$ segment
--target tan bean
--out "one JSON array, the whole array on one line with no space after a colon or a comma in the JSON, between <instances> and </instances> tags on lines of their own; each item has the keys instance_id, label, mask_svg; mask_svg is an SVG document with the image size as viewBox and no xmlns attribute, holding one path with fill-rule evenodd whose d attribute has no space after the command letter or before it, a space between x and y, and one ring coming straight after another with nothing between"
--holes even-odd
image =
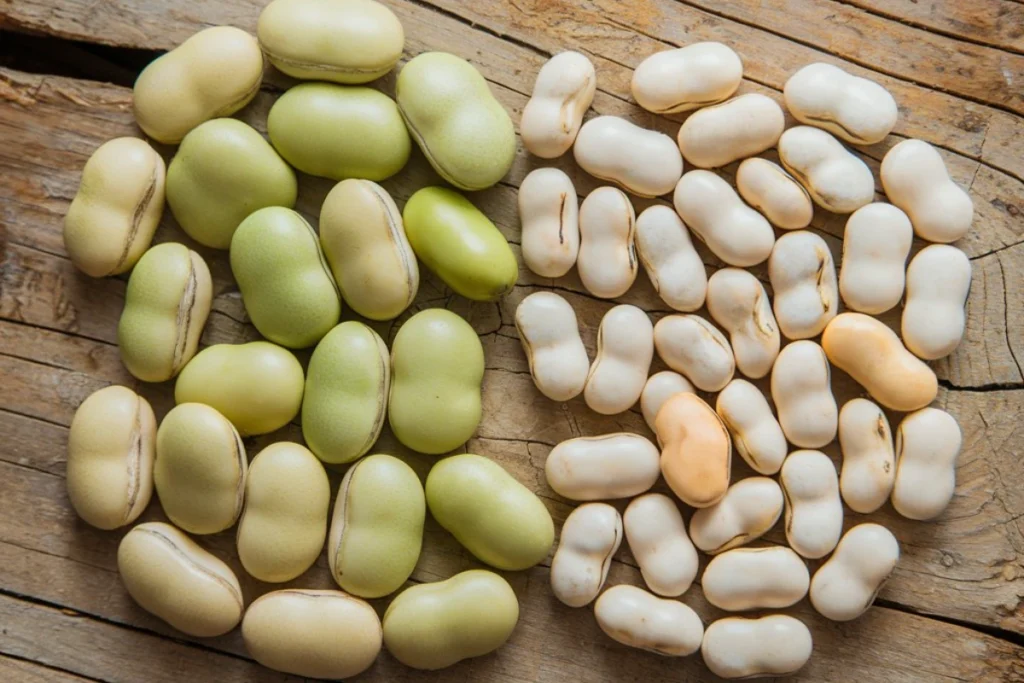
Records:
<instances>
[{"instance_id":1,"label":"tan bean","mask_svg":"<svg viewBox=\"0 0 1024 683\"><path fill-rule=\"evenodd\" d=\"M662 448L660 463L662 473L669 486L682 501L694 507L705 508L718 502L726 495L731 475L731 440L723 422L710 406L694 394L680 393L670 398L659 411L655 420L656 432Z\"/></svg>"},{"instance_id":2,"label":"tan bean","mask_svg":"<svg viewBox=\"0 0 1024 683\"><path fill-rule=\"evenodd\" d=\"M672 371L661 371L649 377L641 395L641 410L645 420L651 430L655 431L655 420L658 412L667 400L678 393L695 393L695 388L684 376Z\"/></svg>"}]
</instances>

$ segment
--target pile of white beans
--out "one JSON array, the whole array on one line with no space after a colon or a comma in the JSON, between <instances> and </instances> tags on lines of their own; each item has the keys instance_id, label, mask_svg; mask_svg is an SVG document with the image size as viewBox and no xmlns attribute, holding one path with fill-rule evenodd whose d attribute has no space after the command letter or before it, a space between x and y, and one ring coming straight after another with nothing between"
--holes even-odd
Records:
<instances>
[{"instance_id":1,"label":"pile of white beans","mask_svg":"<svg viewBox=\"0 0 1024 683\"><path fill-rule=\"evenodd\" d=\"M530 153L549 160L572 150L580 169L609 184L593 190L579 206L571 177L557 168L537 168L526 177L519 192L523 257L530 270L544 278L564 277L574 265L587 292L607 300L627 293L642 264L659 296L676 312L653 322L635 305L614 305L601 320L595 359L590 362L572 305L553 291L537 291L518 304L516 323L537 389L555 402L580 396L596 412L612 416L639 405L659 444L639 434L620 433L574 438L555 446L546 462L547 482L556 493L580 504L565 521L550 573L554 596L573 608L593 604L597 623L615 641L665 655L686 656L700 650L710 671L725 678L784 675L800 669L812 654L812 637L804 623L786 614L718 619L708 626L679 599L697 579L699 550L714 556L700 580L706 601L725 611L779 610L808 597L825 618L845 622L863 614L895 567L901 550L892 532L875 523L859 524L843 534L843 503L857 513L872 513L890 499L897 513L917 521L936 518L952 499L961 434L954 417L929 405L937 395L937 378L926 362L950 355L963 337L972 266L963 251L947 244L965 236L974 215L970 197L950 179L939 152L923 140L904 140L890 149L880 167L887 203L875 201L875 182L868 166L841 142L867 145L882 141L897 123L897 103L882 86L828 64L810 64L792 75L783 89L786 108L802 124L786 130L783 108L762 94L735 95L744 73L740 57L724 44L707 42L657 53L636 67L632 95L643 108L659 114L696 110L682 123L677 140L610 115L583 120L595 93L596 73L587 56L564 52L544 64L522 117L521 136ZM650 592L627 584L601 590L624 533ZM809 229L815 205L847 219L839 273L826 242ZM838 407L831 389L831 366L845 370L869 394ZM788 546L748 547L783 518ZM662 493L647 493L661 476L680 500L695 509L688 530L676 501ZM727 265L708 277L691 235ZM758 475L731 483L733 447ZM640 197L672 196L672 205L656 202L637 217L627 192ZM874 317L902 303L901 336ZM819 450L839 438L841 471ZM772 296L747 268L766 262ZM925 247L906 265L914 235L942 244ZM884 408L903 413L894 441ZM734 186L712 170L737 162ZM736 372L756 381L770 375L770 398ZM648 376L655 351L670 370ZM603 501L635 497L622 513ZM776 147L782 166L758 155ZM696 393L718 393L713 408ZM826 560L811 576L806 560Z\"/></svg>"}]
</instances>

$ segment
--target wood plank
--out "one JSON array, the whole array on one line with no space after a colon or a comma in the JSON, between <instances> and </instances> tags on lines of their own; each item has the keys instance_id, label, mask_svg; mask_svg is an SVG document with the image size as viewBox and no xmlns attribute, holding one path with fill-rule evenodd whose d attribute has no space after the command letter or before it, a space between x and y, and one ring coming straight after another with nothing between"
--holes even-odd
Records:
<instances>
[{"instance_id":1,"label":"wood plank","mask_svg":"<svg viewBox=\"0 0 1024 683\"><path fill-rule=\"evenodd\" d=\"M17 659L0 654L0 680L15 681L22 683L83 683L83 681L96 680L87 678L60 670L43 666L34 662Z\"/></svg>"}]
</instances>

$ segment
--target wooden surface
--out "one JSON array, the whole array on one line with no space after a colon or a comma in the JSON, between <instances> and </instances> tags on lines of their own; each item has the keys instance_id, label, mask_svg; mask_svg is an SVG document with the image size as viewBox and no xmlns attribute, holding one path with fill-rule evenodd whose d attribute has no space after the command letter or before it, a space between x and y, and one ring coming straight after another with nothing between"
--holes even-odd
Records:
<instances>
[{"instance_id":1,"label":"wooden surface","mask_svg":"<svg viewBox=\"0 0 1024 683\"><path fill-rule=\"evenodd\" d=\"M763 92L778 100L787 76L809 61L829 61L886 85L900 103L900 123L887 141L859 150L875 172L886 150L907 136L938 144L955 180L968 189L977 208L974 226L962 244L975 270L964 343L952 357L934 364L942 384L937 404L955 414L965 434L956 495L946 514L933 523L909 522L886 507L869 518L894 530L904 553L894 575L866 616L841 626L821 619L804 600L793 611L811 627L816 644L811 662L794 681L1024 681L1024 275L1024 5L1014 0L736 0L386 0L406 26L406 58L430 49L452 50L476 64L517 123L539 67L553 52L574 48L588 52L598 69L597 112L617 114L673 135L682 117L657 118L631 104L630 69L656 50L703 40L722 40L741 53L747 73L740 92ZM110 137L140 134L133 121L127 87L0 67L0 235L4 251L0 291L0 681L294 681L250 661L237 633L200 642L177 634L130 602L116 575L115 548L123 532L99 532L78 520L68 504L63 480L68 425L78 404L91 392L113 382L135 387L151 400L160 417L173 405L172 385L141 385L121 367L114 338L127 278L92 280L73 269L61 244L61 222L90 152ZM512 321L516 303L539 287L554 287L575 306L591 354L600 317L613 304L587 296L574 273L552 283L521 269L519 286L499 304L473 304L452 295L427 274L414 308L446 306L469 318L485 345L484 419L468 450L491 456L544 498L558 526L572 508L543 481L543 462L551 446L568 437L626 430L648 433L637 410L614 417L596 416L579 399L557 406L534 390ZM671 660L616 645L600 632L589 609L568 609L550 595L546 565L526 572L505 574L521 599L522 619L510 642L497 653L436 673L413 672L384 653L362 681L711 681L698 656ZM253 30L262 2L255 0L0 0L0 28L124 48L168 49L205 26L227 23ZM255 339L223 253L200 249L214 272L215 301L203 344ZM516 187L538 161L521 152L504 182L472 197L517 248ZM433 581L480 564L429 519L423 554L412 580ZM200 541L237 570L249 601L272 587L244 577L230 531ZM436 177L417 152L406 171L385 184L399 202ZM269 104L290 81L271 72L258 99L238 116L263 130ZM314 219L331 182L302 176L299 209ZM642 274L624 300L659 316L666 309ZM844 218L818 212L813 225L839 256ZM608 583L641 583L633 558L624 546L612 568ZM386 432L376 450L402 455L424 477L434 458L407 453ZM332 587L324 557L293 585ZM683 598L707 621L720 615L694 586ZM582 197L596 185L567 158L554 162L571 174ZM246 441L250 455L273 440L302 438L294 424L280 433ZM839 401L861 394L849 378L836 371L833 384ZM166 215L156 240L190 242ZM374 326L390 341L401 321ZM142 520L163 518L155 499ZM846 527L867 519L847 511ZM721 264L702 250L710 270ZM379 85L392 93L393 75ZM785 541L779 527L767 539Z\"/></svg>"}]
</instances>

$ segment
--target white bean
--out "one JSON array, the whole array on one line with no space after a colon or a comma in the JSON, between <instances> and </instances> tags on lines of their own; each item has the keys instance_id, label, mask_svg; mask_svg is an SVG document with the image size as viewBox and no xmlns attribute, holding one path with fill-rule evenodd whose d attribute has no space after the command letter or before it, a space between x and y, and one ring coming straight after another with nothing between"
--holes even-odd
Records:
<instances>
[{"instance_id":1,"label":"white bean","mask_svg":"<svg viewBox=\"0 0 1024 683\"><path fill-rule=\"evenodd\" d=\"M696 510L690 523L690 537L696 547L709 554L716 554L750 542L762 536L775 525L782 513L784 502L782 490L774 480L767 477L751 477L734 483L719 502L709 507Z\"/></svg>"},{"instance_id":2,"label":"white bean","mask_svg":"<svg viewBox=\"0 0 1024 683\"><path fill-rule=\"evenodd\" d=\"M686 119L678 133L678 145L686 161L700 168L717 168L738 160L758 154L776 145L785 128L785 118L781 107L772 99L764 95L752 93L739 96L719 104L701 109Z\"/></svg>"},{"instance_id":3,"label":"white bean","mask_svg":"<svg viewBox=\"0 0 1024 683\"><path fill-rule=\"evenodd\" d=\"M716 410L729 431L736 450L753 469L761 474L770 475L778 472L788 452L788 445L782 429L764 395L758 388L744 379L735 378L717 396Z\"/></svg>"},{"instance_id":4,"label":"white bean","mask_svg":"<svg viewBox=\"0 0 1024 683\"><path fill-rule=\"evenodd\" d=\"M822 347L811 341L803 340L790 343L782 349L774 365L771 378L771 392L782 430L790 442L802 448L820 448L831 442L836 437L838 418L838 408L831 390L830 365Z\"/></svg>"},{"instance_id":5,"label":"white bean","mask_svg":"<svg viewBox=\"0 0 1024 683\"><path fill-rule=\"evenodd\" d=\"M780 336L779 327L772 312L768 295L761 283L748 271L736 268L726 268L716 271L708 281L707 307L712 318L728 332L737 368L750 378L761 378L769 373L780 349Z\"/></svg>"},{"instance_id":6,"label":"white bean","mask_svg":"<svg viewBox=\"0 0 1024 683\"><path fill-rule=\"evenodd\" d=\"M842 532L843 510L837 473L831 460L822 452L810 450L803 450L790 453L780 470L780 482L786 500L785 519L786 538L790 545L797 553L812 560L823 557L835 548Z\"/></svg>"},{"instance_id":7,"label":"white bean","mask_svg":"<svg viewBox=\"0 0 1024 683\"><path fill-rule=\"evenodd\" d=\"M889 310L898 304L903 295L905 280L905 266L912 245L913 231L909 218L899 209L887 203L872 203L860 208L849 217L845 227L841 266L839 276L839 289L843 300L848 308L865 313L876 315Z\"/></svg>"},{"instance_id":8,"label":"white bean","mask_svg":"<svg viewBox=\"0 0 1024 683\"><path fill-rule=\"evenodd\" d=\"M542 277L553 278L564 276L576 262L580 246L579 213L578 199L571 179L561 170L554 168L538 168L527 175L522 182L518 194L518 206L522 229L521 234L521 245L524 262L531 271Z\"/></svg>"},{"instance_id":9,"label":"white bean","mask_svg":"<svg viewBox=\"0 0 1024 683\"><path fill-rule=\"evenodd\" d=\"M907 271L907 284L901 326L903 340L908 349L923 360L936 360L950 355L961 342L966 326L965 307L971 286L971 264L964 251L949 245L931 245L919 252L911 261Z\"/></svg>"},{"instance_id":10,"label":"white bean","mask_svg":"<svg viewBox=\"0 0 1024 683\"><path fill-rule=\"evenodd\" d=\"M704 632L702 623L696 612L682 602L657 597L637 587L628 585L617 585L604 592L595 604L594 611L599 626L611 638L625 645L668 656L685 656L695 653L700 647Z\"/></svg>"},{"instance_id":11,"label":"white bean","mask_svg":"<svg viewBox=\"0 0 1024 683\"><path fill-rule=\"evenodd\" d=\"M683 160L677 147L670 137L661 133L639 127L624 119L613 116L598 116L586 122L580 130L573 148L575 160L583 170L596 178L615 183L631 193L644 197L653 197L670 193L683 172Z\"/></svg>"},{"instance_id":12,"label":"white bean","mask_svg":"<svg viewBox=\"0 0 1024 683\"><path fill-rule=\"evenodd\" d=\"M939 516L946 508L953 497L956 481L956 464L962 444L962 434L956 420L946 412L936 408L924 408L906 416L899 425L896 435L896 477L891 499L894 507L902 516L917 520L928 520Z\"/></svg>"},{"instance_id":13,"label":"white bean","mask_svg":"<svg viewBox=\"0 0 1024 683\"><path fill-rule=\"evenodd\" d=\"M692 315L669 315L658 321L654 328L654 343L660 358L672 369L682 374L699 389L710 392L720 391L732 378L735 368L735 361L732 349L727 339L715 326L700 316Z\"/></svg>"},{"instance_id":14,"label":"white bean","mask_svg":"<svg viewBox=\"0 0 1024 683\"><path fill-rule=\"evenodd\" d=\"M694 247L687 228L672 207L661 205L654 205L643 211L637 219L635 240L638 256L655 290L666 303L675 310L691 312L700 308L704 303L707 286L707 278L703 262Z\"/></svg>"},{"instance_id":15,"label":"white bean","mask_svg":"<svg viewBox=\"0 0 1024 683\"><path fill-rule=\"evenodd\" d=\"M634 98L640 106L652 112L662 114L688 111L723 101L734 93L741 82L743 70L742 62L734 50L719 42L699 42L675 49L660 51L644 59L635 69L631 83L631 90Z\"/></svg>"},{"instance_id":16,"label":"white bean","mask_svg":"<svg viewBox=\"0 0 1024 683\"><path fill-rule=\"evenodd\" d=\"M591 104L596 90L596 74L593 64L586 56L578 52L568 51L554 56L543 65L538 74L531 97L523 109L520 127L524 145L529 152L537 156L550 159L560 156L571 147L581 126L584 114Z\"/></svg>"},{"instance_id":17,"label":"white bean","mask_svg":"<svg viewBox=\"0 0 1024 683\"><path fill-rule=\"evenodd\" d=\"M825 617L834 621L849 621L862 615L872 604L879 591L896 567L900 554L899 543L889 530L879 524L865 523L851 528L842 538L832 556L815 573L810 586L810 600L815 609Z\"/></svg>"},{"instance_id":18,"label":"white bean","mask_svg":"<svg viewBox=\"0 0 1024 683\"><path fill-rule=\"evenodd\" d=\"M641 573L649 589L659 595L672 597L681 595L689 589L698 571L698 558L696 550L687 533L683 519L675 502L667 496L659 493L648 493L633 500L626 509L623 518L625 532L629 547L640 568Z\"/></svg>"},{"instance_id":19,"label":"white bean","mask_svg":"<svg viewBox=\"0 0 1024 683\"><path fill-rule=\"evenodd\" d=\"M850 143L859 144L873 144L881 141L891 132L898 118L898 108L892 96L885 88L870 80L852 75L840 68L826 63L813 63L802 68L789 78L784 87L784 97L787 108L797 121L825 129Z\"/></svg>"},{"instance_id":20,"label":"white bean","mask_svg":"<svg viewBox=\"0 0 1024 683\"><path fill-rule=\"evenodd\" d=\"M830 134L822 130L808 126L797 126L784 132L778 142L778 151L783 167L803 185L817 204L827 210L836 213L850 213L872 201L874 196L874 180L870 170L864 162L848 150Z\"/></svg>"},{"instance_id":21,"label":"white bean","mask_svg":"<svg viewBox=\"0 0 1024 683\"><path fill-rule=\"evenodd\" d=\"M781 167L767 159L754 157L744 160L737 168L736 183L739 193L746 202L766 216L771 223L782 229L797 229L807 227L813 216L813 202L806 189Z\"/></svg>"},{"instance_id":22,"label":"white bean","mask_svg":"<svg viewBox=\"0 0 1024 683\"><path fill-rule=\"evenodd\" d=\"M672 371L661 371L649 377L644 387L640 400L642 413L647 424L651 430L655 431L655 419L659 410L666 401L677 393L695 393L695 388L684 376Z\"/></svg>"},{"instance_id":23,"label":"white bean","mask_svg":"<svg viewBox=\"0 0 1024 683\"><path fill-rule=\"evenodd\" d=\"M620 545L623 535L623 521L618 511L606 503L588 503L578 507L566 518L561 531L559 543L551 564L550 579L553 595L569 607L581 607L587 605L597 597L604 584L614 555Z\"/></svg>"},{"instance_id":24,"label":"white bean","mask_svg":"<svg viewBox=\"0 0 1024 683\"><path fill-rule=\"evenodd\" d=\"M790 339L804 339L817 336L837 313L839 300L838 286L834 261L828 246L822 238L810 231L797 231L785 234L777 240L768 262L769 279L773 288L775 317L784 335Z\"/></svg>"},{"instance_id":25,"label":"white bean","mask_svg":"<svg viewBox=\"0 0 1024 683\"><path fill-rule=\"evenodd\" d=\"M810 577L805 561L791 549L783 546L771 546L759 548L738 548L716 555L705 569L701 582L705 597L712 605L728 611L741 611L755 609L777 609L791 606L807 595Z\"/></svg>"},{"instance_id":26,"label":"white bean","mask_svg":"<svg viewBox=\"0 0 1024 683\"><path fill-rule=\"evenodd\" d=\"M529 363L531 375L537 388L547 397L557 401L567 401L583 392L591 364L579 333L577 318L573 308L564 298L552 292L540 291L532 294L523 299L516 309L515 324Z\"/></svg>"},{"instance_id":27,"label":"white bean","mask_svg":"<svg viewBox=\"0 0 1024 683\"><path fill-rule=\"evenodd\" d=\"M776 614L753 619L733 617L718 620L708 626L701 647L704 662L715 675L729 679L742 679L766 676L780 676L794 673L804 666L810 658L813 646L811 632L802 622L788 615Z\"/></svg>"},{"instance_id":28,"label":"white bean","mask_svg":"<svg viewBox=\"0 0 1024 683\"><path fill-rule=\"evenodd\" d=\"M634 405L640 397L647 379L654 350L653 327L646 313L635 306L623 304L612 308L603 316L598 332L597 353L589 372L584 390L584 398L587 405L596 412L608 415L624 412Z\"/></svg>"},{"instance_id":29,"label":"white bean","mask_svg":"<svg viewBox=\"0 0 1024 683\"><path fill-rule=\"evenodd\" d=\"M888 420L878 405L866 399L856 398L846 403L839 413L839 438L843 459L840 477L840 488L843 499L853 511L864 514L873 512L883 505L892 491L896 472L893 439Z\"/></svg>"},{"instance_id":30,"label":"white bean","mask_svg":"<svg viewBox=\"0 0 1024 683\"><path fill-rule=\"evenodd\" d=\"M652 488L660 474L660 453L651 441L639 435L628 433L615 433L596 437L577 437L558 444L548 455L545 467L546 481L556 493L572 500L585 501L633 497Z\"/></svg>"},{"instance_id":31,"label":"white bean","mask_svg":"<svg viewBox=\"0 0 1024 683\"><path fill-rule=\"evenodd\" d=\"M577 260L577 269L583 285L593 295L602 298L612 298L623 295L634 282L638 271L638 266L634 243L635 227L635 212L629 199L620 189L604 186L594 190L584 199L579 211L580 245Z\"/></svg>"}]
</instances>

